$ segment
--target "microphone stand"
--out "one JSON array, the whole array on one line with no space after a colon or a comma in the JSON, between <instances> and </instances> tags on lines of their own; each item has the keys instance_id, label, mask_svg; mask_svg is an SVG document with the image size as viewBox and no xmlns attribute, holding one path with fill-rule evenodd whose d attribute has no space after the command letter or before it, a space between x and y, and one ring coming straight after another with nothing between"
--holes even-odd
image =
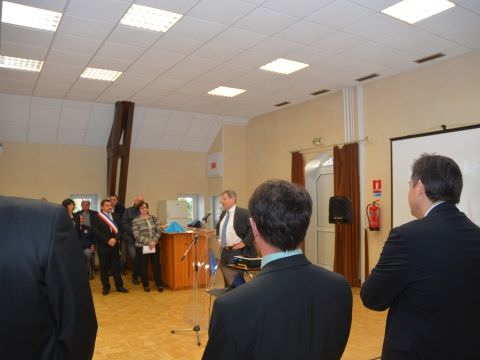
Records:
<instances>
[{"instance_id":1,"label":"microphone stand","mask_svg":"<svg viewBox=\"0 0 480 360\"><path fill-rule=\"evenodd\" d=\"M198 233L194 229L192 240L180 260L183 261L187 256L193 247L194 261L194 275L192 287L193 295L193 322L194 324L192 328L187 329L171 330L172 335L173 334L181 332L193 331L195 332L198 346L201 345L199 333L201 329L199 323L198 307L199 299L199 269L197 249L198 237Z\"/></svg>"}]
</instances>

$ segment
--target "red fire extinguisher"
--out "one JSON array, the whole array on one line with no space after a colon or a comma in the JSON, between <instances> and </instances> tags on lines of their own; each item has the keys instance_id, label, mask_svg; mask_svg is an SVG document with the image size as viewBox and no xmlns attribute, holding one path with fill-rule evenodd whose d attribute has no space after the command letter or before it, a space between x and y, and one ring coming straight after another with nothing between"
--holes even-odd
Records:
<instances>
[{"instance_id":1,"label":"red fire extinguisher","mask_svg":"<svg viewBox=\"0 0 480 360\"><path fill-rule=\"evenodd\" d=\"M367 205L366 211L368 220L369 230L374 231L379 231L380 229L380 207L376 204L380 201L378 200L374 200L373 202Z\"/></svg>"}]
</instances>

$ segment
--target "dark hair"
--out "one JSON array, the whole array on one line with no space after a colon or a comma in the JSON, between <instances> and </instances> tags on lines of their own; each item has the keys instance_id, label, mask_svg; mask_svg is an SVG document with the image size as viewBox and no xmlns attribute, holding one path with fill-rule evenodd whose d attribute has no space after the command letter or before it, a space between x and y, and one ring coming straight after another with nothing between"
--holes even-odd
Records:
<instances>
[{"instance_id":1,"label":"dark hair","mask_svg":"<svg viewBox=\"0 0 480 360\"><path fill-rule=\"evenodd\" d=\"M109 202L111 201L108 199L103 199L100 204L102 208L104 204L104 203Z\"/></svg>"},{"instance_id":2,"label":"dark hair","mask_svg":"<svg viewBox=\"0 0 480 360\"><path fill-rule=\"evenodd\" d=\"M280 180L271 180L259 185L250 198L249 203L249 208L250 214L255 223L260 234L268 243L284 251L296 249L304 239L310 220L312 209L312 202L309 194L304 188L286 181Z\"/></svg>"},{"instance_id":3,"label":"dark hair","mask_svg":"<svg viewBox=\"0 0 480 360\"><path fill-rule=\"evenodd\" d=\"M75 208L75 203L72 199L68 198L62 201L62 206L64 206L67 210L69 205L73 204Z\"/></svg>"},{"instance_id":4,"label":"dark hair","mask_svg":"<svg viewBox=\"0 0 480 360\"><path fill-rule=\"evenodd\" d=\"M226 190L222 192L222 196L224 193L225 195L226 193L229 198L234 198L235 200L237 199L237 195L235 191L233 190Z\"/></svg>"},{"instance_id":5,"label":"dark hair","mask_svg":"<svg viewBox=\"0 0 480 360\"><path fill-rule=\"evenodd\" d=\"M425 192L429 200L433 202L442 200L451 202L456 204L460 201L460 197L463 185L462 174L460 169L456 162L450 158L444 156L431 154L423 154L412 164L412 172L411 179L413 187L420 179L425 187Z\"/></svg>"},{"instance_id":6,"label":"dark hair","mask_svg":"<svg viewBox=\"0 0 480 360\"><path fill-rule=\"evenodd\" d=\"M149 206L147 202L145 201L140 201L137 206L137 209L140 209L144 204L147 208L148 210L149 208Z\"/></svg>"}]
</instances>

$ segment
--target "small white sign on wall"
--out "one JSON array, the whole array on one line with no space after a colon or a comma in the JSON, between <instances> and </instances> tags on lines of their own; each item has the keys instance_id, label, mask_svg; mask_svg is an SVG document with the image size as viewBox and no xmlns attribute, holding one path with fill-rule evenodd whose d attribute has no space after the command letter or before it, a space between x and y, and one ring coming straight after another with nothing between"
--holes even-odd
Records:
<instances>
[{"instance_id":1,"label":"small white sign on wall","mask_svg":"<svg viewBox=\"0 0 480 360\"><path fill-rule=\"evenodd\" d=\"M208 177L220 177L223 175L222 158L222 152L215 152L217 153L212 153L208 155Z\"/></svg>"}]
</instances>

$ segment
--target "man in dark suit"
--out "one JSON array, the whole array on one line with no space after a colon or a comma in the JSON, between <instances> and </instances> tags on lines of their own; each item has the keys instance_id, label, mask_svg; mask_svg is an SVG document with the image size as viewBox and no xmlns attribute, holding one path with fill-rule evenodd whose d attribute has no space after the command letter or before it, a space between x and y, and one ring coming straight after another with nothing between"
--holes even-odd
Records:
<instances>
[{"instance_id":1,"label":"man in dark suit","mask_svg":"<svg viewBox=\"0 0 480 360\"><path fill-rule=\"evenodd\" d=\"M140 213L138 208L139 204L145 201L144 196L140 194L137 194L134 200L134 205L130 207L125 210L122 216L122 231L123 229L122 238L123 242L122 247L122 251L124 258L123 260L124 262L123 266L126 267L126 260L127 256L131 259L132 263L132 282L135 286L140 284L139 278L140 274L140 258L136 256L135 241L132 225L134 219L138 217Z\"/></svg>"},{"instance_id":2,"label":"man in dark suit","mask_svg":"<svg viewBox=\"0 0 480 360\"><path fill-rule=\"evenodd\" d=\"M0 196L0 282L1 286L0 307L0 358L5 359L37 359L41 360L62 359L73 359L84 360L92 358L94 349L97 327L96 317L80 245L70 218L64 208L44 201L5 197Z\"/></svg>"},{"instance_id":3,"label":"man in dark suit","mask_svg":"<svg viewBox=\"0 0 480 360\"><path fill-rule=\"evenodd\" d=\"M94 248L95 240L93 236L92 225L93 219L97 217L98 212L89 208L91 204L89 200L83 200L81 203L81 210L75 213L78 223L78 229L80 240L82 245L82 249L84 253L87 271L89 275L90 279L93 279L93 269L91 268L92 260L92 256L94 256Z\"/></svg>"},{"instance_id":4,"label":"man in dark suit","mask_svg":"<svg viewBox=\"0 0 480 360\"><path fill-rule=\"evenodd\" d=\"M346 280L340 275L311 264L303 254L300 247L306 233L310 219L312 206L310 196L305 189L293 184L280 180L265 182L256 189L249 201L250 221L256 243L263 256L262 268L257 276L249 282L226 293L215 301L209 328L209 339L203 356L204 360L276 359L274 360L308 359L339 360L346 345L351 325L352 293Z\"/></svg>"},{"instance_id":5,"label":"man in dark suit","mask_svg":"<svg viewBox=\"0 0 480 360\"><path fill-rule=\"evenodd\" d=\"M226 264L232 263L233 256L242 255L246 257L256 257L256 251L249 221L249 214L247 209L241 208L236 205L237 196L234 190L225 190L221 196L221 200L223 211L220 216L220 220L216 227L217 236L220 236L221 248L221 255L220 260L221 268L224 278L225 286L233 288L245 282L243 278L243 274L239 272L227 267Z\"/></svg>"},{"instance_id":6,"label":"man in dark suit","mask_svg":"<svg viewBox=\"0 0 480 360\"><path fill-rule=\"evenodd\" d=\"M98 213L93 225L94 236L97 242L97 249L100 265L100 272L103 289L103 295L108 295L110 290L108 275L109 270L111 269L113 275L116 288L118 292L127 293L127 289L123 287L123 282L120 273L120 261L119 257L120 241L120 233L119 226L120 220L116 215L111 213L112 209L111 203L107 198L101 201L101 211Z\"/></svg>"},{"instance_id":7,"label":"man in dark suit","mask_svg":"<svg viewBox=\"0 0 480 360\"><path fill-rule=\"evenodd\" d=\"M411 214L418 219L391 230L377 264L362 287L361 298L366 307L379 311L389 309L382 354L382 360L413 359L449 360L454 359L470 360L479 359L478 340L480 336L480 228L468 219L455 205L459 202L463 184L461 171L453 160L444 156L424 154L413 163L408 196Z\"/></svg>"},{"instance_id":8,"label":"man in dark suit","mask_svg":"<svg viewBox=\"0 0 480 360\"><path fill-rule=\"evenodd\" d=\"M124 211L125 213L125 208L122 204L118 202L118 196L114 194L111 194L108 199L110 200L112 207L112 213L115 213L121 219L123 216Z\"/></svg>"}]
</instances>

